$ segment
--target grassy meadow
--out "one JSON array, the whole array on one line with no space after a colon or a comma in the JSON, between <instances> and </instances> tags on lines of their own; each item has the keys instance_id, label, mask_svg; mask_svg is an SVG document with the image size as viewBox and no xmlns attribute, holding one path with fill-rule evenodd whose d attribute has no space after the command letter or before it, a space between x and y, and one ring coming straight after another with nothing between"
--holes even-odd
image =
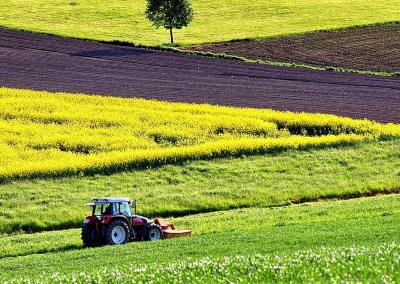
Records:
<instances>
[{"instance_id":1,"label":"grassy meadow","mask_svg":"<svg viewBox=\"0 0 400 284\"><path fill-rule=\"evenodd\" d=\"M23 180L0 185L0 233L9 233L20 231L36 231L79 227L84 216L89 214L89 209L83 205L94 197L109 196L125 196L138 199L139 214L152 217L161 216L166 217L237 208L279 206L300 202L329 198L353 197L400 189L400 140L382 142L371 142L352 146L301 151L295 150L272 154L219 159L208 161L190 161L177 165L169 165L156 169L127 172L107 176L97 175L90 177L76 177L56 179L45 179Z\"/></svg>"},{"instance_id":2,"label":"grassy meadow","mask_svg":"<svg viewBox=\"0 0 400 284\"><path fill-rule=\"evenodd\" d=\"M281 1L253 0L220 0L212 1L192 0L195 16L193 23L188 27L176 32L176 40L179 44L183 45L225 41L234 39L253 38L307 32L324 29L331 29L399 20L400 8L400 0L343 0L339 1L323 0L309 0L305 1L285 0ZM156 30L147 20L144 15L146 0L40 0L8 0L0 2L0 26L54 34L65 36L110 41L115 40L131 42L136 44L155 45L169 43L169 35L165 30L161 29Z\"/></svg>"},{"instance_id":3,"label":"grassy meadow","mask_svg":"<svg viewBox=\"0 0 400 284\"><path fill-rule=\"evenodd\" d=\"M116 246L107 246L99 248L81 249L79 230L72 230L0 237L2 244L0 251L0 280L23 278L33 280L39 277L42 281L51 282L75 278L88 283L87 277L94 277L99 282L108 282L112 270L126 281L138 280L135 270L139 266L145 270L154 272L141 275L151 280L152 275L176 267L172 275L193 269L194 280L201 276L196 271L196 262L218 266L225 256L232 260L238 257L244 259L261 258L254 264L261 266L280 263L289 266L287 272L293 277L300 270L290 266L295 262L308 268L293 280L300 280L314 275L321 279L333 277L329 274L324 274L322 270L330 269L343 279L365 279L375 271L375 278L381 272L387 270L392 278L399 274L395 264L399 261L398 246L398 219L400 215L399 194L349 200L302 204L282 207L241 209L181 217L173 220L177 226L193 228L195 234L192 238L176 239L154 242L130 243L122 247ZM317 274L313 274L306 262L313 254L314 264L319 266ZM250 277L243 270L254 268L245 261L237 273L242 277ZM229 275L221 272L221 275L209 275L210 279L223 279ZM358 255L365 255L371 262L357 261ZM353 274L353 269L359 266L359 274ZM379 251L392 253L378 253Z\"/></svg>"}]
</instances>

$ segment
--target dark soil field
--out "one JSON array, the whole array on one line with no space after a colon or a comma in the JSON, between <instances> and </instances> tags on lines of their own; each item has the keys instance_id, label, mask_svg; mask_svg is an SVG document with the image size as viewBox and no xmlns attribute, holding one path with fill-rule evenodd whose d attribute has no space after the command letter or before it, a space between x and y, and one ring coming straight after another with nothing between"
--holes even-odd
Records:
<instances>
[{"instance_id":1,"label":"dark soil field","mask_svg":"<svg viewBox=\"0 0 400 284\"><path fill-rule=\"evenodd\" d=\"M372 76L301 69L294 69L201 57L192 57L177 53L165 52L57 37L0 29L0 86L24 88L37 90L60 91L128 97L138 97L171 101L215 104L244 107L272 108L282 110L328 113L357 118L367 118L383 122L400 122L400 78Z\"/></svg>"},{"instance_id":2,"label":"dark soil field","mask_svg":"<svg viewBox=\"0 0 400 284\"><path fill-rule=\"evenodd\" d=\"M195 50L229 54L243 57L251 59L260 59L323 66L329 66L364 70L388 72L400 72L400 25L382 25L384 26L367 27L310 34L298 36L292 36L269 40L261 41L244 41L205 45L189 48Z\"/></svg>"}]
</instances>

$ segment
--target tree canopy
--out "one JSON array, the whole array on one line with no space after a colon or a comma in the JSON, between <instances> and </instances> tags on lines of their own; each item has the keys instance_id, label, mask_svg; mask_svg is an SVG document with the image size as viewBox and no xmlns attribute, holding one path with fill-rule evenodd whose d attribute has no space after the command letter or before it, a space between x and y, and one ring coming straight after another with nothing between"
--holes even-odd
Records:
<instances>
[{"instance_id":1,"label":"tree canopy","mask_svg":"<svg viewBox=\"0 0 400 284\"><path fill-rule=\"evenodd\" d=\"M170 31L171 44L174 42L172 29L180 29L188 25L192 21L193 17L193 10L189 1L187 0L148 0L147 4L146 13L147 18L154 24L157 28L162 27Z\"/></svg>"}]
</instances>

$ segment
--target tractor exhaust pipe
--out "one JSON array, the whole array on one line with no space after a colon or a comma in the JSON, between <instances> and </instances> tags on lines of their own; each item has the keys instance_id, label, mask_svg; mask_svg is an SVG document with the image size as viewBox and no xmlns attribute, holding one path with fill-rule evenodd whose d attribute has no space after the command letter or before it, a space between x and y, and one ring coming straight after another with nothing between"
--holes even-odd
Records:
<instances>
[{"instance_id":1,"label":"tractor exhaust pipe","mask_svg":"<svg viewBox=\"0 0 400 284\"><path fill-rule=\"evenodd\" d=\"M134 208L134 215L137 215L137 200L135 200L137 199L133 200L132 205Z\"/></svg>"}]
</instances>

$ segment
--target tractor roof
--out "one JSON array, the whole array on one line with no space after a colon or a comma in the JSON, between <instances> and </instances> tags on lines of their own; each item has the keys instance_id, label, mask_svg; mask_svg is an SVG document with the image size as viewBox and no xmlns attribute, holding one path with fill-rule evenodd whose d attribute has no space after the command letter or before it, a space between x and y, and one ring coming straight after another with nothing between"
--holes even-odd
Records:
<instances>
[{"instance_id":1,"label":"tractor roof","mask_svg":"<svg viewBox=\"0 0 400 284\"><path fill-rule=\"evenodd\" d=\"M97 204L108 203L127 202L130 202L130 200L129 198L117 197L107 197L103 198L94 198L92 201L92 203L86 204L90 206Z\"/></svg>"}]
</instances>

